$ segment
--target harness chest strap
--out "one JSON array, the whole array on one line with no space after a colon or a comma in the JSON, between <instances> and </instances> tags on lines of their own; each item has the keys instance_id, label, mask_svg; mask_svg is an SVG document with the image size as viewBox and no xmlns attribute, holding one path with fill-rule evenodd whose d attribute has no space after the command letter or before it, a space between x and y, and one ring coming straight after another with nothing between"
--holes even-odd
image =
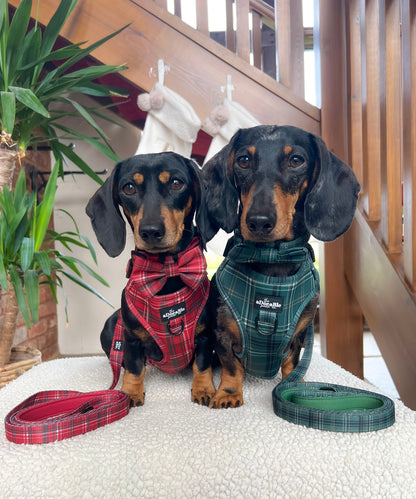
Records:
<instances>
[{"instance_id":1,"label":"harness chest strap","mask_svg":"<svg viewBox=\"0 0 416 499\"><path fill-rule=\"evenodd\" d=\"M395 420L394 404L392 400L382 395L369 391L327 383L305 382L301 381L305 375L311 360L313 348L314 333L313 322L307 329L303 354L296 368L282 381L275 387L272 393L273 405L275 414L288 421L298 424L318 429L339 432L365 432L383 429L392 425ZM234 258L239 262L252 262L259 261L267 263L282 261L301 262L303 258L309 258L305 248L298 248L299 241L284 243L278 249L269 244L263 246L245 242L243 243L237 239L237 245L229 252L229 258ZM285 350L290 334L283 343ZM242 320L236 317L238 323L241 329ZM286 333L291 331L287 328ZM235 309L232 304L231 309Z\"/></svg>"}]
</instances>

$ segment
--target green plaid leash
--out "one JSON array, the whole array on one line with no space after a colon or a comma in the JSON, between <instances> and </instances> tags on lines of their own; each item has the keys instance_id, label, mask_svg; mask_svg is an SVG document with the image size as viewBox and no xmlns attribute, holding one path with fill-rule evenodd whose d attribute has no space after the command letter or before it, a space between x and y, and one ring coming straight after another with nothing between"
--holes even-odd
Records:
<instances>
[{"instance_id":1,"label":"green plaid leash","mask_svg":"<svg viewBox=\"0 0 416 499\"><path fill-rule=\"evenodd\" d=\"M306 334L304 352L302 358L292 373L277 385L272 392L273 407L276 415L290 422L312 428L335 432L349 432L353 433L375 431L390 427L395 421L395 411L393 401L386 396L369 391L335 384L314 382L302 382L301 380L305 374L310 363L312 355L314 331L311 323Z\"/></svg>"},{"instance_id":2,"label":"green plaid leash","mask_svg":"<svg viewBox=\"0 0 416 499\"><path fill-rule=\"evenodd\" d=\"M314 382L305 382L301 381L309 367L313 352L314 330L312 322L306 331L304 352L296 368L273 389L272 396L274 412L278 416L290 422L312 428L335 432L365 432L381 430L390 426L395 423L395 411L393 401L386 396L369 391L335 384ZM305 250L306 240L297 240L274 247L270 244L258 244L242 241L241 236L237 233L233 240L234 246L228 249L231 256L241 263L260 262L269 263L281 261L301 262L306 254Z\"/></svg>"}]
</instances>

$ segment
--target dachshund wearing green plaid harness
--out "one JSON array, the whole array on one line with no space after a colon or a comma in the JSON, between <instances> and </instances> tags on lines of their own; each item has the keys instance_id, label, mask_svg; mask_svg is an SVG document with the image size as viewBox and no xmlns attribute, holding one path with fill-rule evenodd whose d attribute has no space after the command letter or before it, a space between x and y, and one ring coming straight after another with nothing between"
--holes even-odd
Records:
<instances>
[{"instance_id":1,"label":"dachshund wearing green plaid harness","mask_svg":"<svg viewBox=\"0 0 416 499\"><path fill-rule=\"evenodd\" d=\"M189 364L193 365L192 401L206 406L215 392L211 366L213 347L212 333L206 328L207 317L206 303L209 285L203 252L206 214L205 210L204 191L201 187L200 168L195 162L172 152L138 155L118 163L110 176L89 201L86 209L98 240L109 256L116 257L124 250L126 239L125 220L121 214L122 210L133 232L135 246L128 268L127 276L129 280L122 294L121 308L108 318L101 333L101 344L111 362L116 383L123 362L125 370L121 389L129 395L133 406L143 405L145 396L144 379L146 364L155 365L165 372L178 372ZM114 369L114 358L119 369Z\"/></svg>"},{"instance_id":2,"label":"dachshund wearing green plaid harness","mask_svg":"<svg viewBox=\"0 0 416 499\"><path fill-rule=\"evenodd\" d=\"M360 187L351 168L330 152L319 137L295 127L287 126L259 126L248 129L241 129L231 138L230 142L203 167L202 173L209 195L207 199L208 219L206 229L207 241L220 229L235 233L227 245L225 258L211 283L209 303L215 337L215 349L223 366L220 384L209 406L215 408L237 407L243 404L243 371L258 377L271 378L281 369L283 379L295 370L306 335L313 334L313 321L319 298L319 279L313 264L313 253L308 243L311 234L320 241L331 241L342 235L350 226L355 210Z\"/></svg>"}]
</instances>

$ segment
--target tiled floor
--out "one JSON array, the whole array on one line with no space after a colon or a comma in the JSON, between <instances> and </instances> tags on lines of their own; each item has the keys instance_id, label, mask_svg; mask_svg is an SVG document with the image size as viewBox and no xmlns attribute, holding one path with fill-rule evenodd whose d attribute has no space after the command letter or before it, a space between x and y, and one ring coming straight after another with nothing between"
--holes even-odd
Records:
<instances>
[{"instance_id":1,"label":"tiled floor","mask_svg":"<svg viewBox=\"0 0 416 499\"><path fill-rule=\"evenodd\" d=\"M382 357L376 342L373 336L370 332L364 332L364 375L365 379L384 392L385 394L395 398L399 398L398 392L391 377L387 367Z\"/></svg>"}]
</instances>

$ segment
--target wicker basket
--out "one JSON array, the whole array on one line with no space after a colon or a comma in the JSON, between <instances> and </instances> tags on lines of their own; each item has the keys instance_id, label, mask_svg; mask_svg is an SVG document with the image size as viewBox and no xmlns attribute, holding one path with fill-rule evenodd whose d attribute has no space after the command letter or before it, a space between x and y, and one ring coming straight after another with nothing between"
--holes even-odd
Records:
<instances>
[{"instance_id":1,"label":"wicker basket","mask_svg":"<svg viewBox=\"0 0 416 499\"><path fill-rule=\"evenodd\" d=\"M34 348L17 346L12 348L9 363L4 368L0 368L0 388L4 387L8 383L41 362L41 352Z\"/></svg>"}]
</instances>

